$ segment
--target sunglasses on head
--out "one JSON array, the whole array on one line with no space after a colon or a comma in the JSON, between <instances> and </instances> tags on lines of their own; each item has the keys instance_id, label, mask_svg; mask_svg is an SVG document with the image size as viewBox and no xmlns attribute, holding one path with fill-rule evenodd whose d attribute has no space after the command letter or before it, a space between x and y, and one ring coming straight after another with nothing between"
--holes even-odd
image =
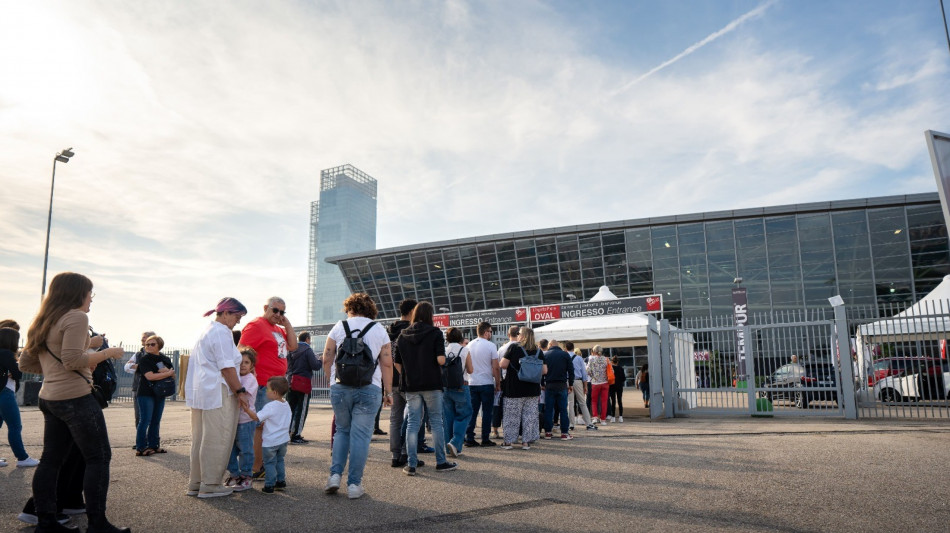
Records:
<instances>
[{"instance_id":1,"label":"sunglasses on head","mask_svg":"<svg viewBox=\"0 0 950 533\"><path fill-rule=\"evenodd\" d=\"M281 310L275 307L271 307L270 309L274 314L278 314L282 316L285 315L285 310Z\"/></svg>"}]
</instances>

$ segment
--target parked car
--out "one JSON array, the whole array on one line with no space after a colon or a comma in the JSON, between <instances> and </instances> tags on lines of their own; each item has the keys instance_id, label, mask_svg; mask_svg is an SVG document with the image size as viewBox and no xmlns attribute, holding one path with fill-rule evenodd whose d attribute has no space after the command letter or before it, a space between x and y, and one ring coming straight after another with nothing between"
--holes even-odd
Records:
<instances>
[{"instance_id":1,"label":"parked car","mask_svg":"<svg viewBox=\"0 0 950 533\"><path fill-rule=\"evenodd\" d=\"M764 390L762 395L770 400L783 399L793 401L798 408L808 408L812 401L838 401L837 390L837 370L830 362L820 362L792 363L782 366L766 379L762 386ZM814 390L830 388L834 390Z\"/></svg>"},{"instance_id":2,"label":"parked car","mask_svg":"<svg viewBox=\"0 0 950 533\"><path fill-rule=\"evenodd\" d=\"M896 376L911 373L916 373L915 368L919 368L923 362L932 365L939 364L940 360L935 358L919 357L887 357L874 361L871 371L868 374L868 386L873 387L880 381L890 376Z\"/></svg>"},{"instance_id":3,"label":"parked car","mask_svg":"<svg viewBox=\"0 0 950 533\"><path fill-rule=\"evenodd\" d=\"M790 400L794 398L795 390L801 386L801 379L805 374L805 369L801 364L795 363L791 363L779 367L776 371L766 378L762 386L765 390L762 395L771 401L777 399L786 399Z\"/></svg>"},{"instance_id":4,"label":"parked car","mask_svg":"<svg viewBox=\"0 0 950 533\"><path fill-rule=\"evenodd\" d=\"M874 387L875 397L880 401L888 403L901 402L907 400L915 401L924 400L939 400L950 399L948 392L950 388L950 363L936 359L917 359L910 364L906 364L903 373L886 377L877 382Z\"/></svg>"}]
</instances>

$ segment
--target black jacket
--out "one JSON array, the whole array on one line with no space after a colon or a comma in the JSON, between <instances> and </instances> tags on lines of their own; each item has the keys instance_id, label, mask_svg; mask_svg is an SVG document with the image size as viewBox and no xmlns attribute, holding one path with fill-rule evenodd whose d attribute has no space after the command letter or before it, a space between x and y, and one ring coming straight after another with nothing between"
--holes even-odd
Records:
<instances>
[{"instance_id":1,"label":"black jacket","mask_svg":"<svg viewBox=\"0 0 950 533\"><path fill-rule=\"evenodd\" d=\"M0 349L0 388L5 387L8 379L12 379L15 383L15 389L18 390L22 374L18 367L15 355L12 351L4 349Z\"/></svg>"},{"instance_id":2,"label":"black jacket","mask_svg":"<svg viewBox=\"0 0 950 533\"><path fill-rule=\"evenodd\" d=\"M417 392L422 391L443 390L441 366L436 357L445 355L445 346L444 337L440 329L423 323L417 322L401 332L396 341L397 349L394 361L402 366L402 373L400 385L400 390L404 392Z\"/></svg>"},{"instance_id":3,"label":"black jacket","mask_svg":"<svg viewBox=\"0 0 950 533\"><path fill-rule=\"evenodd\" d=\"M395 358L397 346L396 345L396 341L402 331L408 328L412 324L408 321L404 320L398 320L390 325L388 332L391 343L392 356ZM399 387L401 379L400 374L394 367L393 369L393 379L392 386L395 388Z\"/></svg>"},{"instance_id":4,"label":"black jacket","mask_svg":"<svg viewBox=\"0 0 950 533\"><path fill-rule=\"evenodd\" d=\"M322 360L318 358L309 344L304 342L299 342L297 350L291 352L288 356L288 376L298 375L311 378L313 373L322 368Z\"/></svg>"}]
</instances>

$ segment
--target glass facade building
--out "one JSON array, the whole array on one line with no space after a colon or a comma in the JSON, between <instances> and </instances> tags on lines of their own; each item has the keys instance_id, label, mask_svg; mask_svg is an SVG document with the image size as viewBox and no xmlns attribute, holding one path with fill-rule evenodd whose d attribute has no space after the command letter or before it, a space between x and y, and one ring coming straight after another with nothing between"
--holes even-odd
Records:
<instances>
[{"instance_id":1,"label":"glass facade building","mask_svg":"<svg viewBox=\"0 0 950 533\"><path fill-rule=\"evenodd\" d=\"M375 249L376 243L377 181L350 164L321 171L321 183L319 199L311 204L310 255L308 293L308 315L311 325L335 322L346 317L342 311L342 301L351 294L339 268L325 260L332 256Z\"/></svg>"},{"instance_id":2,"label":"glass facade building","mask_svg":"<svg viewBox=\"0 0 950 533\"><path fill-rule=\"evenodd\" d=\"M840 293L848 306L879 309L922 298L950 272L950 253L947 231L937 193L930 193L669 216L519 232L336 255L327 260L340 268L351 290L368 292L380 307L380 318L398 318L398 302L407 297L434 302L434 307L452 312L547 304L590 299L603 284L619 297L662 293L665 317L675 324L693 318L729 315L732 308L731 290L738 276L748 291L750 313L768 313L829 307L828 298Z\"/></svg>"}]
</instances>

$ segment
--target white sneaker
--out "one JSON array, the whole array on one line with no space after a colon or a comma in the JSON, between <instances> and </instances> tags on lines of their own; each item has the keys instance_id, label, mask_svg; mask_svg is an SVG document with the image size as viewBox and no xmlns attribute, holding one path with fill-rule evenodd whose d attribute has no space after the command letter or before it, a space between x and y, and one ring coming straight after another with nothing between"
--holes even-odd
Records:
<instances>
[{"instance_id":1,"label":"white sneaker","mask_svg":"<svg viewBox=\"0 0 950 533\"><path fill-rule=\"evenodd\" d=\"M233 493L233 489L230 487L226 487L223 485L221 485L198 492L197 498L204 499L229 496Z\"/></svg>"},{"instance_id":2,"label":"white sneaker","mask_svg":"<svg viewBox=\"0 0 950 533\"><path fill-rule=\"evenodd\" d=\"M456 457L458 456L458 452L454 445L450 442L446 444L446 450L451 457Z\"/></svg>"},{"instance_id":3,"label":"white sneaker","mask_svg":"<svg viewBox=\"0 0 950 533\"><path fill-rule=\"evenodd\" d=\"M608 418L611 423L616 423L616 418L612 416Z\"/></svg>"},{"instance_id":4,"label":"white sneaker","mask_svg":"<svg viewBox=\"0 0 950 533\"><path fill-rule=\"evenodd\" d=\"M593 417L591 423L595 425L600 423L600 421L598 417Z\"/></svg>"},{"instance_id":5,"label":"white sneaker","mask_svg":"<svg viewBox=\"0 0 950 533\"><path fill-rule=\"evenodd\" d=\"M352 484L348 486L347 494L349 499L357 499L364 495L365 491L360 483L360 485Z\"/></svg>"},{"instance_id":6,"label":"white sneaker","mask_svg":"<svg viewBox=\"0 0 950 533\"><path fill-rule=\"evenodd\" d=\"M0 467L4 467L8 466L6 459L2 458L0 458Z\"/></svg>"},{"instance_id":7,"label":"white sneaker","mask_svg":"<svg viewBox=\"0 0 950 533\"><path fill-rule=\"evenodd\" d=\"M234 492L242 492L250 489L252 485L252 481L250 477L240 477L235 479L232 485L230 485Z\"/></svg>"},{"instance_id":8,"label":"white sneaker","mask_svg":"<svg viewBox=\"0 0 950 533\"><path fill-rule=\"evenodd\" d=\"M339 490L341 483L341 474L331 474L326 485L324 490L326 494L335 494Z\"/></svg>"},{"instance_id":9,"label":"white sneaker","mask_svg":"<svg viewBox=\"0 0 950 533\"><path fill-rule=\"evenodd\" d=\"M621 416L619 417L618 417L617 421L621 423L623 422L623 417Z\"/></svg>"},{"instance_id":10,"label":"white sneaker","mask_svg":"<svg viewBox=\"0 0 950 533\"><path fill-rule=\"evenodd\" d=\"M41 462L33 457L29 457L23 460L18 460L16 465L18 468L33 467L37 466Z\"/></svg>"}]
</instances>

